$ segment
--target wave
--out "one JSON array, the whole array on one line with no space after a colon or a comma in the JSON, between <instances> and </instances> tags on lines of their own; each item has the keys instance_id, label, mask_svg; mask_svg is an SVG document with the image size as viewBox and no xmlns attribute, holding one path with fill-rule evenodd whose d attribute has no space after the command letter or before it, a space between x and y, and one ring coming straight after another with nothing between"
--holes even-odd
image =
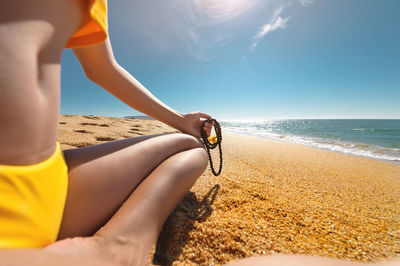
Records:
<instances>
[{"instance_id":1,"label":"wave","mask_svg":"<svg viewBox=\"0 0 400 266\"><path fill-rule=\"evenodd\" d=\"M371 129L367 128L353 128L355 129L351 129L351 131L360 131L375 132L392 133L400 133L400 130L394 129L381 129L369 128Z\"/></svg>"},{"instance_id":2,"label":"wave","mask_svg":"<svg viewBox=\"0 0 400 266\"><path fill-rule=\"evenodd\" d=\"M264 138L288 142L295 143L327 150L360 156L368 157L376 159L385 160L396 162L400 162L400 150L386 147L382 147L375 145L360 143L356 143L345 141L329 139L330 138L322 138L307 136L303 136L291 134L286 134L275 132L271 129L267 129L260 127L256 127L248 124L246 125L223 126L223 129L230 132L248 135Z\"/></svg>"}]
</instances>

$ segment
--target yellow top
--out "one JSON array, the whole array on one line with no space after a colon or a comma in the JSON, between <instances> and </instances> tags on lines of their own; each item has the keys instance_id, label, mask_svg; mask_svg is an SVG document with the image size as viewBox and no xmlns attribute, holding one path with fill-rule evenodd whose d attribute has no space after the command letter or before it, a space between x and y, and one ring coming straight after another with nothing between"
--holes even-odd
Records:
<instances>
[{"instance_id":1,"label":"yellow top","mask_svg":"<svg viewBox=\"0 0 400 266\"><path fill-rule=\"evenodd\" d=\"M14 166L0 165L0 249L5 248L42 248L56 241L61 223L67 191L68 181L68 169L59 143L57 143L56 149L53 155L44 161L34 165L20 166Z\"/></svg>"},{"instance_id":2,"label":"yellow top","mask_svg":"<svg viewBox=\"0 0 400 266\"><path fill-rule=\"evenodd\" d=\"M91 19L88 23L72 35L65 48L74 48L93 45L104 42L106 39L108 34L107 17L107 0L88 0L88 9Z\"/></svg>"}]
</instances>

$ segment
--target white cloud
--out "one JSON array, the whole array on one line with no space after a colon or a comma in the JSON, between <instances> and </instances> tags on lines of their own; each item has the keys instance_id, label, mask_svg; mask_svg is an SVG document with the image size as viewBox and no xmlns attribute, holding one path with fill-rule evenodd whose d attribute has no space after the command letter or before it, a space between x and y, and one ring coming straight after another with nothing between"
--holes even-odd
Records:
<instances>
[{"instance_id":1,"label":"white cloud","mask_svg":"<svg viewBox=\"0 0 400 266\"><path fill-rule=\"evenodd\" d=\"M126 42L154 53L167 54L188 55L200 60L210 60L218 51L222 47L236 44L238 48L243 37L246 47L251 40L250 51L254 50L265 36L277 30L286 28L290 17L286 13L291 10L295 2L300 6L309 4L315 0L171 0L167 1L147 0L119 0L116 5L112 0L109 4L111 12L110 17L115 19L109 25L115 25L113 29L118 29L118 33L114 33L120 38L124 38ZM252 34L253 30L257 31Z\"/></svg>"},{"instance_id":2,"label":"white cloud","mask_svg":"<svg viewBox=\"0 0 400 266\"><path fill-rule=\"evenodd\" d=\"M285 7L286 6L282 6L274 10L273 14L270 20L273 21L277 19L281 14L283 11Z\"/></svg>"},{"instance_id":3,"label":"white cloud","mask_svg":"<svg viewBox=\"0 0 400 266\"><path fill-rule=\"evenodd\" d=\"M290 17L283 18L280 16L284 8L285 7L279 7L274 11L269 23L266 24L262 26L258 33L255 35L254 40L250 47L250 51L254 51L258 44L262 39L264 36L276 30L280 29L284 29L287 25L287 23L290 18Z\"/></svg>"},{"instance_id":4,"label":"white cloud","mask_svg":"<svg viewBox=\"0 0 400 266\"><path fill-rule=\"evenodd\" d=\"M230 40L235 37L240 30L240 22L248 23L252 21L248 15L255 10L259 10L268 0L173 0L166 1L147 0L118 0L118 4L110 1L110 8L113 12L110 16L120 32L125 31L126 40L137 46L139 42L143 43L147 49L163 54L189 55L199 60L211 60L214 50L229 44Z\"/></svg>"},{"instance_id":5,"label":"white cloud","mask_svg":"<svg viewBox=\"0 0 400 266\"><path fill-rule=\"evenodd\" d=\"M286 24L289 19L289 17L287 18L278 17L275 21L271 23L265 24L257 34L256 37L257 40L259 40L265 36L267 34L278 29L282 29L286 27Z\"/></svg>"},{"instance_id":6,"label":"white cloud","mask_svg":"<svg viewBox=\"0 0 400 266\"><path fill-rule=\"evenodd\" d=\"M282 2L280 4L281 6L275 9L270 18L268 23L264 24L259 30L256 34L253 39L253 41L250 46L250 52L254 51L256 47L257 47L259 43L264 37L266 35L270 33L279 29L283 29L287 27L287 22L289 21L290 17L290 16L283 18L283 16L281 16L282 12L288 7L294 3L295 2L288 0L290 1ZM316 0L299 0L302 6L307 6L313 3Z\"/></svg>"}]
</instances>

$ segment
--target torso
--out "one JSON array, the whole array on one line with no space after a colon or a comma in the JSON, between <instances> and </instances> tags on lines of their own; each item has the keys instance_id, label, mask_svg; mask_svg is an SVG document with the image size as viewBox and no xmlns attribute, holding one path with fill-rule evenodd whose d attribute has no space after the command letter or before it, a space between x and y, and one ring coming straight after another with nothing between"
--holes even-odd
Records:
<instances>
[{"instance_id":1,"label":"torso","mask_svg":"<svg viewBox=\"0 0 400 266\"><path fill-rule=\"evenodd\" d=\"M0 165L29 165L41 162L51 156L55 149L60 98L60 62L63 49L71 35L87 21L86 1L76 0L37 0L33 1L19 0L15 0L4 3L0 11L0 161Z\"/></svg>"}]
</instances>

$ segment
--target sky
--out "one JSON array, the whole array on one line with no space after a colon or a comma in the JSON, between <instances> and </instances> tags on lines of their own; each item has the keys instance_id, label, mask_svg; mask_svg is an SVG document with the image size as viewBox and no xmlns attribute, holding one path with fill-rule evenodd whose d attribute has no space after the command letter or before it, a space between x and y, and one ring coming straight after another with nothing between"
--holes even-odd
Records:
<instances>
[{"instance_id":1,"label":"sky","mask_svg":"<svg viewBox=\"0 0 400 266\"><path fill-rule=\"evenodd\" d=\"M183 113L198 111L207 113L219 120L253 120L297 118L400 118L400 15L400 1L396 0L179 0L161 1L157 0L112 0L108 2L109 32L114 54L119 64L129 72L157 97L172 108ZM63 54L61 81L61 114L89 114L121 117L141 114L118 100L102 88L87 79L71 50L65 50Z\"/></svg>"}]
</instances>

